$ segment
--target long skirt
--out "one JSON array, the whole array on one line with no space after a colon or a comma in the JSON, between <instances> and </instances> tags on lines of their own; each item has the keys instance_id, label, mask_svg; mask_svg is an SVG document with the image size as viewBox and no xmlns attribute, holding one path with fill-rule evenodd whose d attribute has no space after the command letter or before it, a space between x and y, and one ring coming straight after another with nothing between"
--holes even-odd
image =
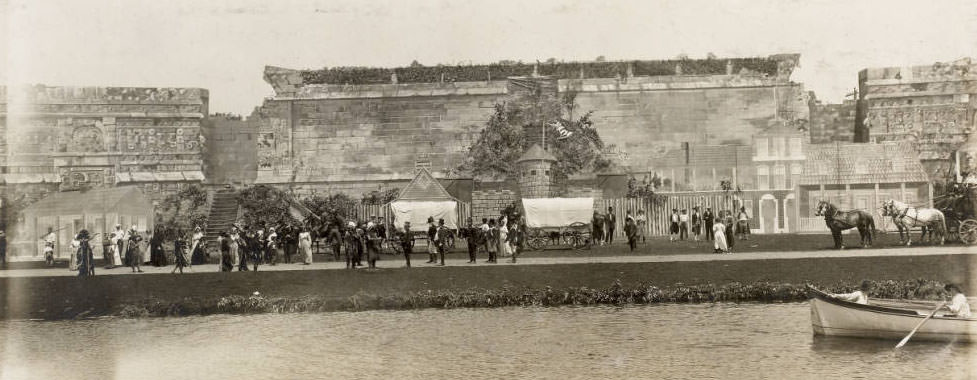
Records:
<instances>
[{"instance_id":1,"label":"long skirt","mask_svg":"<svg viewBox=\"0 0 977 380\"><path fill-rule=\"evenodd\" d=\"M229 244L230 249L229 250L230 256L231 254L232 266L236 266L240 265L239 249L239 245L233 242Z\"/></svg>"},{"instance_id":2,"label":"long skirt","mask_svg":"<svg viewBox=\"0 0 977 380\"><path fill-rule=\"evenodd\" d=\"M313 262L313 258L311 246L311 242L303 241L299 246L299 250L304 263L306 264L310 264Z\"/></svg>"},{"instance_id":3,"label":"long skirt","mask_svg":"<svg viewBox=\"0 0 977 380\"><path fill-rule=\"evenodd\" d=\"M113 244L110 249L111 255L111 262L112 266L122 266L123 264L121 253L119 249L119 244Z\"/></svg>"},{"instance_id":4,"label":"long skirt","mask_svg":"<svg viewBox=\"0 0 977 380\"><path fill-rule=\"evenodd\" d=\"M175 260L175 264L177 268L184 267L188 267L189 261L184 249L179 249L174 252Z\"/></svg>"},{"instance_id":5,"label":"long skirt","mask_svg":"<svg viewBox=\"0 0 977 380\"><path fill-rule=\"evenodd\" d=\"M72 254L74 255L70 255L69 260L69 270L73 271L78 270L78 262L77 255Z\"/></svg>"},{"instance_id":6,"label":"long skirt","mask_svg":"<svg viewBox=\"0 0 977 380\"><path fill-rule=\"evenodd\" d=\"M222 250L221 255L221 272L229 272L233 270L234 266L233 262L236 261L232 257L230 250Z\"/></svg>"},{"instance_id":7,"label":"long skirt","mask_svg":"<svg viewBox=\"0 0 977 380\"><path fill-rule=\"evenodd\" d=\"M194 248L192 252L191 259L191 265L201 265L207 263L207 257L205 252L203 248L203 244L197 244Z\"/></svg>"},{"instance_id":8,"label":"long skirt","mask_svg":"<svg viewBox=\"0 0 977 380\"><path fill-rule=\"evenodd\" d=\"M143 261L141 251L137 246L133 244L128 250L126 255L127 259L127 265L132 266L136 266L141 265Z\"/></svg>"},{"instance_id":9,"label":"long skirt","mask_svg":"<svg viewBox=\"0 0 977 380\"><path fill-rule=\"evenodd\" d=\"M729 250L728 246L725 232L725 228L717 228L714 232L715 236L714 241L714 245L715 249L725 252Z\"/></svg>"},{"instance_id":10,"label":"long skirt","mask_svg":"<svg viewBox=\"0 0 977 380\"><path fill-rule=\"evenodd\" d=\"M151 246L150 250L151 254L151 263L153 266L160 267L168 265L167 260L164 249L161 245L157 244Z\"/></svg>"}]
</instances>

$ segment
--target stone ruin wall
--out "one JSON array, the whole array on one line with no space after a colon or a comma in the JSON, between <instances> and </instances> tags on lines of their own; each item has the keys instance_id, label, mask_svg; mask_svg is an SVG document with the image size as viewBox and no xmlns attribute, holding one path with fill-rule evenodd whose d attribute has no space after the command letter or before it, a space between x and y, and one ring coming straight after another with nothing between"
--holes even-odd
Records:
<instances>
[{"instance_id":1,"label":"stone ruin wall","mask_svg":"<svg viewBox=\"0 0 977 380\"><path fill-rule=\"evenodd\" d=\"M915 142L928 174L933 178L940 177L952 168L952 153L959 149L965 149L972 132L977 125L977 64L972 64L968 58L953 63L903 68L898 67L869 69L859 72L859 92L856 137L857 141L892 141L909 140Z\"/></svg>"},{"instance_id":2,"label":"stone ruin wall","mask_svg":"<svg viewBox=\"0 0 977 380\"><path fill-rule=\"evenodd\" d=\"M201 133L201 121L207 116L209 96L207 90L195 88L70 87L69 87L38 86L4 89L0 101L0 133L2 137L4 176L9 191L30 192L56 182L58 190L125 185L138 186L152 198L158 199L202 178L202 151L206 142ZM182 173L190 173L190 180Z\"/></svg>"},{"instance_id":3,"label":"stone ruin wall","mask_svg":"<svg viewBox=\"0 0 977 380\"><path fill-rule=\"evenodd\" d=\"M269 68L266 77L279 94L267 100L259 110L258 171L257 183L329 183L409 181L417 167L426 167L440 178L463 161L468 148L492 113L494 105L507 98L506 81L361 85L303 85L297 71ZM680 149L682 141L697 144L750 144L754 133L786 123L805 123L809 116L806 94L801 85L790 82L786 77L774 78L738 75L711 75L707 76L667 76L612 79L579 79L559 80L559 91L575 90L580 112L594 111L593 119L605 143L616 147L615 155L625 165L640 171L651 170L668 149Z\"/></svg>"}]
</instances>

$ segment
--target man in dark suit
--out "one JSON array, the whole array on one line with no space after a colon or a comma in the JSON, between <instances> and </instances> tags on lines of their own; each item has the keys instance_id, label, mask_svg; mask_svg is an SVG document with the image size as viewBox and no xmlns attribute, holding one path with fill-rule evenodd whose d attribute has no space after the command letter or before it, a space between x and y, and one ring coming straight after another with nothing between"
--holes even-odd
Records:
<instances>
[{"instance_id":1,"label":"man in dark suit","mask_svg":"<svg viewBox=\"0 0 977 380\"><path fill-rule=\"evenodd\" d=\"M705 211L702 215L702 219L705 229L705 238L708 242L714 239L713 226L715 217L711 208L712 207L707 207Z\"/></svg>"},{"instance_id":2,"label":"man in dark suit","mask_svg":"<svg viewBox=\"0 0 977 380\"><path fill-rule=\"evenodd\" d=\"M614 236L616 225L616 216L614 213L613 207L608 207L608 212L606 218L606 222L605 226L607 231L607 236L605 237L607 244L612 244Z\"/></svg>"}]
</instances>

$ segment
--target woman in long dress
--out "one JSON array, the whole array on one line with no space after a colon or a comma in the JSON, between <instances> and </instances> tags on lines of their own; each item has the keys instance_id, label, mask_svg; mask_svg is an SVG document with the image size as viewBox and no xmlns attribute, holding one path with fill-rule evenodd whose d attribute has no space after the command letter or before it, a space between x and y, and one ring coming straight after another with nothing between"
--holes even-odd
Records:
<instances>
[{"instance_id":1,"label":"woman in long dress","mask_svg":"<svg viewBox=\"0 0 977 380\"><path fill-rule=\"evenodd\" d=\"M234 267L233 263L234 261L231 255L230 244L230 240L226 232L221 232L218 241L220 252L220 272L228 272L232 271Z\"/></svg>"},{"instance_id":2,"label":"woman in long dress","mask_svg":"<svg viewBox=\"0 0 977 380\"><path fill-rule=\"evenodd\" d=\"M125 236L125 232L121 229L121 225L117 224L114 231L111 233L110 238L112 245L110 252L111 254L111 267L118 267L123 266L122 254L123 240Z\"/></svg>"},{"instance_id":3,"label":"woman in long dress","mask_svg":"<svg viewBox=\"0 0 977 380\"><path fill-rule=\"evenodd\" d=\"M729 253L726 236L726 227L722 221L722 219L718 219L713 225L714 241L714 253Z\"/></svg>"},{"instance_id":4,"label":"woman in long dress","mask_svg":"<svg viewBox=\"0 0 977 380\"><path fill-rule=\"evenodd\" d=\"M498 252L501 256L506 257L511 256L511 248L508 242L508 237L509 231L506 225L508 220L504 217L500 219L499 229Z\"/></svg>"},{"instance_id":5,"label":"woman in long dress","mask_svg":"<svg viewBox=\"0 0 977 380\"><path fill-rule=\"evenodd\" d=\"M194 228L195 229L191 239L191 245L190 252L192 252L191 257L191 265L199 265L206 264L207 260L206 257L206 253L203 246L203 240L204 234L199 226Z\"/></svg>"},{"instance_id":6,"label":"woman in long dress","mask_svg":"<svg viewBox=\"0 0 977 380\"><path fill-rule=\"evenodd\" d=\"M240 236L238 228L233 226L228 237L229 249L232 261L232 265L239 268L242 271L247 268L241 264L240 245Z\"/></svg>"},{"instance_id":7,"label":"woman in long dress","mask_svg":"<svg viewBox=\"0 0 977 380\"><path fill-rule=\"evenodd\" d=\"M163 246L164 238L164 230L161 225L157 225L149 241L150 246L151 266L160 267L168 265L165 251Z\"/></svg>"},{"instance_id":8,"label":"woman in long dress","mask_svg":"<svg viewBox=\"0 0 977 380\"><path fill-rule=\"evenodd\" d=\"M298 236L298 242L300 254L303 259L303 264L308 265L312 264L313 260L312 251L311 247L312 243L311 234L307 226L304 226Z\"/></svg>"}]
</instances>

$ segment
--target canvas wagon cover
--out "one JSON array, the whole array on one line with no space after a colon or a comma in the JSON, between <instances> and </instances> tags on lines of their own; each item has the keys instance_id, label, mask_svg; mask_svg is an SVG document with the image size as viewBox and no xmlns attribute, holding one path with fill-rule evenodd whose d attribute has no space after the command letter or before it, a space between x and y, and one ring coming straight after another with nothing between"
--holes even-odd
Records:
<instances>
[{"instance_id":1,"label":"canvas wagon cover","mask_svg":"<svg viewBox=\"0 0 977 380\"><path fill-rule=\"evenodd\" d=\"M397 228L402 228L404 222L409 221L414 229L422 228L427 225L427 221L429 217L433 217L436 222L439 219L444 219L445 226L450 229L457 229L457 201L394 201L390 203L390 210L394 217L394 223Z\"/></svg>"},{"instance_id":2,"label":"canvas wagon cover","mask_svg":"<svg viewBox=\"0 0 977 380\"><path fill-rule=\"evenodd\" d=\"M589 224L592 218L594 211L594 198L538 198L534 199L522 199L526 220L527 226L531 228L550 227L564 227L577 222Z\"/></svg>"}]
</instances>

